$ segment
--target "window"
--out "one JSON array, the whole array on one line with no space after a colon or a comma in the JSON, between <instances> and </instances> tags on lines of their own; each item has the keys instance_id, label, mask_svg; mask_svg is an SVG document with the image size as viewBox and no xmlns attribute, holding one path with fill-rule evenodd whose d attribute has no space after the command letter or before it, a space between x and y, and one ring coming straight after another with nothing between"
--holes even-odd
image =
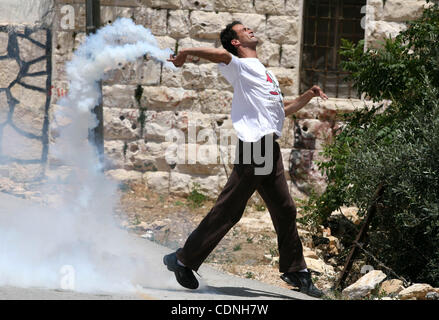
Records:
<instances>
[{"instance_id":1,"label":"window","mask_svg":"<svg viewBox=\"0 0 439 320\"><path fill-rule=\"evenodd\" d=\"M304 26L302 58L300 77L300 91L302 93L315 84L320 86L329 97L342 98L357 98L358 96L351 83L344 81L347 73L341 70L340 63L340 57L339 52L341 39L347 39L355 43L364 38L364 30L361 25L361 21L364 15L364 10L362 11L362 7L366 5L366 0L305 0L304 15Z\"/></svg>"}]
</instances>

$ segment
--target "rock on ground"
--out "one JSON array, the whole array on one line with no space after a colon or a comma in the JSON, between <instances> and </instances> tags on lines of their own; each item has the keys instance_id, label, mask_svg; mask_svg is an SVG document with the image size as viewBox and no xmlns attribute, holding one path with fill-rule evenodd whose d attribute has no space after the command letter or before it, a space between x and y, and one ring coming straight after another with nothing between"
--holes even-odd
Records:
<instances>
[{"instance_id":1,"label":"rock on ground","mask_svg":"<svg viewBox=\"0 0 439 320\"><path fill-rule=\"evenodd\" d=\"M431 285L427 284L423 284L417 283L419 284L414 284L407 288L401 291L398 296L400 300L425 300L426 298L427 293L431 292L435 292L435 290Z\"/></svg>"},{"instance_id":2,"label":"rock on ground","mask_svg":"<svg viewBox=\"0 0 439 320\"><path fill-rule=\"evenodd\" d=\"M386 277L386 276L382 271L378 270L372 270L362 277L357 281L343 290L342 293L345 296L351 299L359 299L364 297L371 293L371 291L375 289Z\"/></svg>"},{"instance_id":3,"label":"rock on ground","mask_svg":"<svg viewBox=\"0 0 439 320\"><path fill-rule=\"evenodd\" d=\"M403 281L402 281L398 279L390 279L392 280L387 280L382 283L380 289L380 291L384 292L387 295L395 295L399 293L403 290L404 290Z\"/></svg>"}]
</instances>

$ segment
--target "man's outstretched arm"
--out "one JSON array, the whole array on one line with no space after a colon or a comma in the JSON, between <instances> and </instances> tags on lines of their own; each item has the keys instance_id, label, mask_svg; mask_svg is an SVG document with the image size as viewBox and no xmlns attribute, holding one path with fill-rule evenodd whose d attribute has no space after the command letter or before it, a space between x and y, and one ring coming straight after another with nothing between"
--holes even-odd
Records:
<instances>
[{"instance_id":1,"label":"man's outstretched arm","mask_svg":"<svg viewBox=\"0 0 439 320\"><path fill-rule=\"evenodd\" d=\"M296 99L284 102L284 106L285 116L288 116L298 111L306 105L312 98L316 97L320 97L325 100L328 99L328 98L324 92L318 86L314 86L308 90Z\"/></svg>"},{"instance_id":2,"label":"man's outstretched arm","mask_svg":"<svg viewBox=\"0 0 439 320\"><path fill-rule=\"evenodd\" d=\"M181 49L176 56L171 55L169 61L173 63L177 67L181 67L185 63L188 56L196 56L210 61L216 63L222 63L229 64L232 58L231 53L224 49L218 48L211 48L199 47L197 48L189 48Z\"/></svg>"}]
</instances>

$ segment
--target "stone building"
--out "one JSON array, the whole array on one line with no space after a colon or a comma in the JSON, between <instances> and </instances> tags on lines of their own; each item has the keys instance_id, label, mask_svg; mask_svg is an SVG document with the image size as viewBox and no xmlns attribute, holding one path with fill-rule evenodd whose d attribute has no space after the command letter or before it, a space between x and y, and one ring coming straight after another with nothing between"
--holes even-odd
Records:
<instances>
[{"instance_id":1,"label":"stone building","mask_svg":"<svg viewBox=\"0 0 439 320\"><path fill-rule=\"evenodd\" d=\"M418 17L426 4L423 0L122 0L101 0L101 25L111 24L119 17L126 17L150 29L162 47L174 50L191 46L220 47L219 32L230 21L239 20L253 29L260 42L258 53L260 61L278 77L285 99L294 98L314 84L320 85L331 98L327 101L315 99L293 117L287 118L280 141L287 178L294 196L300 197L312 190L324 189L324 180L314 162L322 159L319 153L341 125L341 114L362 107L369 102L360 99L344 79L345 75L340 68L338 51L341 37L356 41L364 39L367 47L376 45L386 36L395 36L405 28L405 21ZM217 65L201 59L192 60L177 71L169 70L146 56L111 73L103 83L105 171L112 177L123 182L136 181L147 184L150 189L163 193L186 195L196 186L211 197L215 197L224 185L232 167L229 160L233 148L218 149L221 134L225 132L234 136L230 113L233 90L219 73ZM51 121L58 99L69 92L64 66L85 37L85 0L3 0L0 4L0 191L27 197L37 197L39 184L49 177L63 177L63 166L51 153L51 145L56 139L56 127ZM189 150L181 162L169 163L165 155L171 143L166 137L172 127L184 132L183 150ZM212 149L216 160L204 163L193 156Z\"/></svg>"}]
</instances>

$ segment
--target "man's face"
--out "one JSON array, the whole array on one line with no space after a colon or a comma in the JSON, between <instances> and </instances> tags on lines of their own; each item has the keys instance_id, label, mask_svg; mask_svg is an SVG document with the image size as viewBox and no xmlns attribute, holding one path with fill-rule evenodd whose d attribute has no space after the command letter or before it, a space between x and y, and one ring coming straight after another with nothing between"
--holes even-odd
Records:
<instances>
[{"instance_id":1,"label":"man's face","mask_svg":"<svg viewBox=\"0 0 439 320\"><path fill-rule=\"evenodd\" d=\"M258 44L258 40L255 36L252 29L241 24L236 25L231 28L237 33L239 44L245 47L254 47ZM232 40L232 44L236 45L233 41L235 41L236 40Z\"/></svg>"}]
</instances>

